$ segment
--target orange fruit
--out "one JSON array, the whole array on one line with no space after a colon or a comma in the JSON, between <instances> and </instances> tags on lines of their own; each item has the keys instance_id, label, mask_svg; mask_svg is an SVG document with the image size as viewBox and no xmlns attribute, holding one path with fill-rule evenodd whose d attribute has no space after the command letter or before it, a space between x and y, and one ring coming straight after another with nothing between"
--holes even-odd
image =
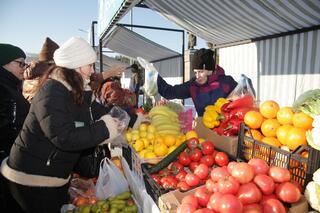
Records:
<instances>
[{"instance_id":1,"label":"orange fruit","mask_svg":"<svg viewBox=\"0 0 320 213\"><path fill-rule=\"evenodd\" d=\"M279 122L279 123L284 125L285 124L292 124L292 120L294 113L292 107L282 107L282 109L281 107L277 113L277 119Z\"/></svg>"},{"instance_id":2,"label":"orange fruit","mask_svg":"<svg viewBox=\"0 0 320 213\"><path fill-rule=\"evenodd\" d=\"M262 142L272 146L279 147L281 146L281 142L280 144L279 140L274 137L264 137L262 140Z\"/></svg>"},{"instance_id":3,"label":"orange fruit","mask_svg":"<svg viewBox=\"0 0 320 213\"><path fill-rule=\"evenodd\" d=\"M244 117L244 122L248 127L252 129L256 129L260 128L261 125L263 121L263 117L260 112L254 111L250 111L246 113Z\"/></svg>"},{"instance_id":4,"label":"orange fruit","mask_svg":"<svg viewBox=\"0 0 320 213\"><path fill-rule=\"evenodd\" d=\"M301 154L302 157L307 158L309 157L309 152L307 151L303 151Z\"/></svg>"},{"instance_id":5,"label":"orange fruit","mask_svg":"<svg viewBox=\"0 0 320 213\"><path fill-rule=\"evenodd\" d=\"M279 107L278 103L272 100L267 100L269 101L266 101L261 104L259 109L261 114L266 118L270 119L272 118L276 118L277 114L278 110L279 112Z\"/></svg>"},{"instance_id":6,"label":"orange fruit","mask_svg":"<svg viewBox=\"0 0 320 213\"><path fill-rule=\"evenodd\" d=\"M300 128L307 130L312 128L313 118L306 114L302 112L298 112L300 113L295 113L293 116L292 121L294 126Z\"/></svg>"},{"instance_id":7,"label":"orange fruit","mask_svg":"<svg viewBox=\"0 0 320 213\"><path fill-rule=\"evenodd\" d=\"M188 140L192 138L198 138L198 135L196 131L195 130L191 130L187 132L186 135L186 140Z\"/></svg>"},{"instance_id":8,"label":"orange fruit","mask_svg":"<svg viewBox=\"0 0 320 213\"><path fill-rule=\"evenodd\" d=\"M251 132L252 136L255 140L262 141L260 140L264 137L260 131L252 129ZM246 136L251 137L250 133L249 132L248 130L245 134Z\"/></svg>"},{"instance_id":9,"label":"orange fruit","mask_svg":"<svg viewBox=\"0 0 320 213\"><path fill-rule=\"evenodd\" d=\"M288 133L291 128L293 128L293 126L288 124L284 125L283 125L279 127L278 128L276 132L277 139L279 140L281 144L286 145L286 138Z\"/></svg>"},{"instance_id":10,"label":"orange fruit","mask_svg":"<svg viewBox=\"0 0 320 213\"><path fill-rule=\"evenodd\" d=\"M81 197L76 197L73 202L74 205L78 207L81 206L89 204L89 199L85 197L79 196Z\"/></svg>"},{"instance_id":11,"label":"orange fruit","mask_svg":"<svg viewBox=\"0 0 320 213\"><path fill-rule=\"evenodd\" d=\"M262 132L264 136L268 137L272 137L276 136L276 132L278 128L279 126L280 128L280 123L275 119L268 119L264 121L261 126L261 132Z\"/></svg>"},{"instance_id":12,"label":"orange fruit","mask_svg":"<svg viewBox=\"0 0 320 213\"><path fill-rule=\"evenodd\" d=\"M303 145L307 145L305 133L306 133L306 130L301 128L293 127L288 131L286 139L286 144L290 149L291 150L295 150L298 146Z\"/></svg>"},{"instance_id":13,"label":"orange fruit","mask_svg":"<svg viewBox=\"0 0 320 213\"><path fill-rule=\"evenodd\" d=\"M168 147L173 146L176 142L176 137L173 135L165 135L164 138L164 142Z\"/></svg>"}]
</instances>

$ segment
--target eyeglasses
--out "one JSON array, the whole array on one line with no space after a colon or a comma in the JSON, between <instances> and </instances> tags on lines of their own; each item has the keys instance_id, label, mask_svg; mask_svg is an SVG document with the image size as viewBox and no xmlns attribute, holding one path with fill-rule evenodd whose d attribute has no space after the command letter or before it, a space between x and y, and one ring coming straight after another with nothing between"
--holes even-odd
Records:
<instances>
[{"instance_id":1,"label":"eyeglasses","mask_svg":"<svg viewBox=\"0 0 320 213\"><path fill-rule=\"evenodd\" d=\"M25 68L29 67L29 64L26 63L22 61L18 61L14 60L14 62L19 63L19 67L21 68Z\"/></svg>"}]
</instances>

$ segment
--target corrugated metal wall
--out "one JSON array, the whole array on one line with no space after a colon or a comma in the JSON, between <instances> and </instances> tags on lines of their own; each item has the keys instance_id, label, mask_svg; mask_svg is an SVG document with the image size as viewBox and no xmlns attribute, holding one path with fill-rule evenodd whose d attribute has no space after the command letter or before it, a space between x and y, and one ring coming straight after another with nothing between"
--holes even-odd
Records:
<instances>
[{"instance_id":1,"label":"corrugated metal wall","mask_svg":"<svg viewBox=\"0 0 320 213\"><path fill-rule=\"evenodd\" d=\"M262 101L271 99L276 101L282 106L291 105L296 98L302 93L310 89L320 88L320 30L276 38L238 46L220 49L220 64L226 71L226 73L231 75L238 79L240 73L244 73L251 78L258 94L258 99Z\"/></svg>"}]
</instances>

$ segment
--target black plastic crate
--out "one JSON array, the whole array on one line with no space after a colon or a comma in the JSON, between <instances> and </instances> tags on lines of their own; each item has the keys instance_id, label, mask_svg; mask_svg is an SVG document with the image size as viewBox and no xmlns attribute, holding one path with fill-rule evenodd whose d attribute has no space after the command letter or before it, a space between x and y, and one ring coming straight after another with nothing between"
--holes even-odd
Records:
<instances>
[{"instance_id":1,"label":"black plastic crate","mask_svg":"<svg viewBox=\"0 0 320 213\"><path fill-rule=\"evenodd\" d=\"M295 151L291 152L272 146L256 140L252 137L245 136L245 132L249 131L250 134L250 129L242 123L240 127L238 142L238 159L245 161L248 161L253 158L259 158L265 160L268 164L289 169L291 173L291 179L296 181L305 189L308 182L312 180L313 173L320 167L320 151L316 150L311 147L307 146L299 146ZM308 151L308 158L301 156L304 151Z\"/></svg>"},{"instance_id":2,"label":"black plastic crate","mask_svg":"<svg viewBox=\"0 0 320 213\"><path fill-rule=\"evenodd\" d=\"M144 179L145 185L147 192L152 198L155 202L157 205L158 201L158 198L162 195L169 192L170 191L169 189L165 189L163 188L154 181L151 175L148 170L150 166L150 164L145 163L141 165L142 171L144 175Z\"/></svg>"},{"instance_id":3,"label":"black plastic crate","mask_svg":"<svg viewBox=\"0 0 320 213\"><path fill-rule=\"evenodd\" d=\"M125 159L127 162L129 166L130 170L132 170L132 151L130 147L128 146L129 147L124 147L123 145L122 150L122 155Z\"/></svg>"}]
</instances>

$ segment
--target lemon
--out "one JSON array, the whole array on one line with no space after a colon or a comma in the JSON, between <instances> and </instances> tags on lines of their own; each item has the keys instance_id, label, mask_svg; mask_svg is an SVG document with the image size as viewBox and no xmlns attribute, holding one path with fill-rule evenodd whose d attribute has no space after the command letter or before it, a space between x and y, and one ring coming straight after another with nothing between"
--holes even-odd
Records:
<instances>
[{"instance_id":1,"label":"lemon","mask_svg":"<svg viewBox=\"0 0 320 213\"><path fill-rule=\"evenodd\" d=\"M155 153L151 151L149 151L144 154L144 158L153 158L157 157Z\"/></svg>"},{"instance_id":2,"label":"lemon","mask_svg":"<svg viewBox=\"0 0 320 213\"><path fill-rule=\"evenodd\" d=\"M136 152L139 152L143 150L144 148L144 144L143 140L139 139L138 139L133 146Z\"/></svg>"},{"instance_id":3,"label":"lemon","mask_svg":"<svg viewBox=\"0 0 320 213\"><path fill-rule=\"evenodd\" d=\"M176 142L176 137L173 135L166 135L164 138L164 142L168 147L173 146Z\"/></svg>"},{"instance_id":4,"label":"lemon","mask_svg":"<svg viewBox=\"0 0 320 213\"><path fill-rule=\"evenodd\" d=\"M132 134L132 139L130 140L134 141L138 140L140 138L139 134Z\"/></svg>"},{"instance_id":5,"label":"lemon","mask_svg":"<svg viewBox=\"0 0 320 213\"><path fill-rule=\"evenodd\" d=\"M139 135L141 139L142 138L146 138L147 136L147 132L145 131L140 131Z\"/></svg>"},{"instance_id":6,"label":"lemon","mask_svg":"<svg viewBox=\"0 0 320 213\"><path fill-rule=\"evenodd\" d=\"M144 123L141 123L139 127L139 131L142 132L142 131L146 132L148 127L148 125Z\"/></svg>"},{"instance_id":7,"label":"lemon","mask_svg":"<svg viewBox=\"0 0 320 213\"><path fill-rule=\"evenodd\" d=\"M168 149L166 145L164 144L157 144L159 145L155 146L154 151L154 153L158 156L162 157L166 155L168 153Z\"/></svg>"},{"instance_id":8,"label":"lemon","mask_svg":"<svg viewBox=\"0 0 320 213\"><path fill-rule=\"evenodd\" d=\"M149 140L146 138L142 138L141 140L143 141L144 145L144 147L148 147L150 144Z\"/></svg>"},{"instance_id":9,"label":"lemon","mask_svg":"<svg viewBox=\"0 0 320 213\"><path fill-rule=\"evenodd\" d=\"M134 129L130 132L133 134L138 134L139 136L139 130Z\"/></svg>"},{"instance_id":10,"label":"lemon","mask_svg":"<svg viewBox=\"0 0 320 213\"><path fill-rule=\"evenodd\" d=\"M195 132L197 131L191 130L187 132L186 135L186 140L188 140L192 138L198 138L198 134Z\"/></svg>"},{"instance_id":11,"label":"lemon","mask_svg":"<svg viewBox=\"0 0 320 213\"><path fill-rule=\"evenodd\" d=\"M148 131L146 139L147 137L148 141L149 139L150 141L155 139L154 133L149 133Z\"/></svg>"},{"instance_id":12,"label":"lemon","mask_svg":"<svg viewBox=\"0 0 320 213\"><path fill-rule=\"evenodd\" d=\"M150 152L146 149L143 149L143 150L139 152L140 157L144 158L146 157L144 157L147 152Z\"/></svg>"}]
</instances>

